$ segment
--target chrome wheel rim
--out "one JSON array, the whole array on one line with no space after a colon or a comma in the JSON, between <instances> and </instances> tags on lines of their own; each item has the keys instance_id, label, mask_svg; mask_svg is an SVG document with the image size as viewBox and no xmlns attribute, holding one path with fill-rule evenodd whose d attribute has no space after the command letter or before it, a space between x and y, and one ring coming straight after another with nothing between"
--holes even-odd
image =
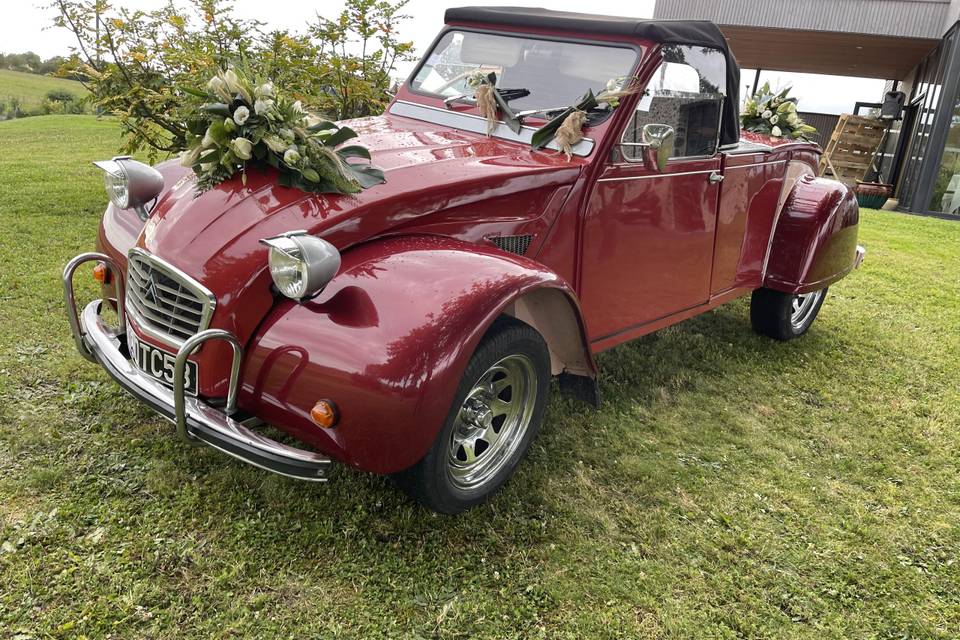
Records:
<instances>
[{"instance_id":1,"label":"chrome wheel rim","mask_svg":"<svg viewBox=\"0 0 960 640\"><path fill-rule=\"evenodd\" d=\"M533 362L525 355L515 354L501 359L478 378L464 400L456 417L449 444L447 469L451 483L463 490L475 490L493 479L504 467L521 445L531 421L536 403L538 382Z\"/></svg>"},{"instance_id":2,"label":"chrome wheel rim","mask_svg":"<svg viewBox=\"0 0 960 640\"><path fill-rule=\"evenodd\" d=\"M800 331L807 325L816 308L819 301L824 296L824 289L806 294L801 294L794 296L792 303L791 314L791 323L794 330Z\"/></svg>"}]
</instances>

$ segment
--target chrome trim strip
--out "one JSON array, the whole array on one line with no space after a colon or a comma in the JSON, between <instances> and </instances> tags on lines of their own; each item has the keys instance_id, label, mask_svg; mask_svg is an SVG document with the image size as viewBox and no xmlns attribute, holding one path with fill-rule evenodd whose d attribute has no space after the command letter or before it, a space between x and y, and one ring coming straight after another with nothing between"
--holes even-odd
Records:
<instances>
[{"instance_id":1,"label":"chrome trim strip","mask_svg":"<svg viewBox=\"0 0 960 640\"><path fill-rule=\"evenodd\" d=\"M775 214L772 224L761 272L760 278L761 286L766 279L768 266L772 251L772 246L782 210L786 207L784 202L784 206L779 207Z\"/></svg>"},{"instance_id":2,"label":"chrome trim strip","mask_svg":"<svg viewBox=\"0 0 960 640\"><path fill-rule=\"evenodd\" d=\"M739 165L735 166L725 167L723 172L739 169L751 168L756 167L783 164L787 162L787 160L778 160L776 161L771 161L759 163Z\"/></svg>"},{"instance_id":3,"label":"chrome trim strip","mask_svg":"<svg viewBox=\"0 0 960 640\"><path fill-rule=\"evenodd\" d=\"M95 300L86 306L80 319L79 328L84 347L121 387L168 419L176 422L181 414L189 436L244 462L271 472L296 479L321 482L326 481L331 459L319 453L289 446L258 434L225 413L194 397L182 397L182 404L178 408L174 391L137 369L120 351L125 336L104 325L99 315L103 300ZM238 387L231 371L231 383L234 388ZM222 336L206 335L201 341Z\"/></svg>"},{"instance_id":4,"label":"chrome trim strip","mask_svg":"<svg viewBox=\"0 0 960 640\"><path fill-rule=\"evenodd\" d=\"M147 263L150 267L164 273L169 277L176 280L193 294L201 304L200 318L197 324L197 333L204 331L208 328L217 304L216 298L212 292L180 269L150 253L135 247L128 252L128 259L137 259ZM175 349L179 349L187 339L182 339L160 330L153 326L154 321L145 317L138 307L137 300L131 299L127 305L127 312L135 322L137 329L149 336ZM127 296L131 295L132 287L127 286ZM131 277L129 273L130 268L128 264L127 280ZM187 333L182 328L180 333Z\"/></svg>"},{"instance_id":5,"label":"chrome trim strip","mask_svg":"<svg viewBox=\"0 0 960 640\"><path fill-rule=\"evenodd\" d=\"M754 153L768 153L773 151L774 147L766 144L742 140L734 145L729 145L721 147L721 151L729 155L740 155Z\"/></svg>"},{"instance_id":6,"label":"chrome trim strip","mask_svg":"<svg viewBox=\"0 0 960 640\"><path fill-rule=\"evenodd\" d=\"M389 112L393 115L402 116L485 135L487 131L487 120L477 115L457 112L441 108L401 100L397 100L391 106ZM501 121L490 135L510 141L531 145L533 133L538 129L526 125L522 126L519 134L514 132ZM585 138L572 147L574 155L587 156L591 154L596 142L590 138ZM546 148L560 151L554 140Z\"/></svg>"},{"instance_id":7,"label":"chrome trim strip","mask_svg":"<svg viewBox=\"0 0 960 640\"><path fill-rule=\"evenodd\" d=\"M660 173L638 176L630 176L606 178L601 178L596 181L598 182L607 182L618 181L639 180L657 178L663 178L679 176L683 176L703 174L711 174L717 171L712 169L710 170L705 170L684 172L664 173Z\"/></svg>"}]
</instances>

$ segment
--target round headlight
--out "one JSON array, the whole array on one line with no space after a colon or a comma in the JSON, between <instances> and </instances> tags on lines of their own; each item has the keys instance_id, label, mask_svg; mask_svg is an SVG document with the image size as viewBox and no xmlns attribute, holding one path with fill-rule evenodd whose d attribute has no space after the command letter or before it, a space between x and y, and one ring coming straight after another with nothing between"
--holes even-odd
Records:
<instances>
[{"instance_id":1,"label":"round headlight","mask_svg":"<svg viewBox=\"0 0 960 640\"><path fill-rule=\"evenodd\" d=\"M93 163L104 172L104 181L106 190L112 203L119 209L136 209L142 218L146 216L145 206L159 195L163 188L163 177L157 170L143 163L121 156L108 161L98 161Z\"/></svg>"},{"instance_id":2,"label":"round headlight","mask_svg":"<svg viewBox=\"0 0 960 640\"><path fill-rule=\"evenodd\" d=\"M319 294L338 272L341 262L339 251L331 244L325 240L308 234L304 231L296 231L260 241L269 247L268 263L272 279L277 288L284 296L298 300L309 299Z\"/></svg>"},{"instance_id":3,"label":"round headlight","mask_svg":"<svg viewBox=\"0 0 960 640\"><path fill-rule=\"evenodd\" d=\"M128 180L121 166L117 163L118 173L104 172L104 184L109 197L114 206L120 209L127 209L129 206L129 195Z\"/></svg>"}]
</instances>

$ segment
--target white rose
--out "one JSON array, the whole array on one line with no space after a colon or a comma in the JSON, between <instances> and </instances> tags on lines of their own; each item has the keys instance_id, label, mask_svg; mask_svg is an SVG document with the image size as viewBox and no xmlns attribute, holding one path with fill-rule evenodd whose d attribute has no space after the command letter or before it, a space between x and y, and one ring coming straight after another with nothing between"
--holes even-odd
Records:
<instances>
[{"instance_id":1,"label":"white rose","mask_svg":"<svg viewBox=\"0 0 960 640\"><path fill-rule=\"evenodd\" d=\"M769 118L770 123L773 124L777 124L779 120L779 116L778 115L774 115Z\"/></svg>"},{"instance_id":2,"label":"white rose","mask_svg":"<svg viewBox=\"0 0 960 640\"><path fill-rule=\"evenodd\" d=\"M239 158L243 160L247 160L251 158L253 145L251 141L242 137L238 137L231 141L230 146L234 154Z\"/></svg>"},{"instance_id":3,"label":"white rose","mask_svg":"<svg viewBox=\"0 0 960 640\"><path fill-rule=\"evenodd\" d=\"M216 146L216 142L213 138L211 134L209 127L205 133L201 143L202 148L208 148Z\"/></svg>"},{"instance_id":4,"label":"white rose","mask_svg":"<svg viewBox=\"0 0 960 640\"><path fill-rule=\"evenodd\" d=\"M235 111L233 117L234 122L238 125L243 125L249 119L250 115L249 109L244 106L239 106Z\"/></svg>"},{"instance_id":5,"label":"white rose","mask_svg":"<svg viewBox=\"0 0 960 640\"><path fill-rule=\"evenodd\" d=\"M769 119L773 114L771 110L767 109L762 113L762 117L766 119Z\"/></svg>"},{"instance_id":6,"label":"white rose","mask_svg":"<svg viewBox=\"0 0 960 640\"><path fill-rule=\"evenodd\" d=\"M297 100L291 106L291 110L295 113L302 113L303 109L301 101Z\"/></svg>"},{"instance_id":7,"label":"white rose","mask_svg":"<svg viewBox=\"0 0 960 640\"><path fill-rule=\"evenodd\" d=\"M301 157L296 146L295 145L290 147L284 152L283 157L283 161L289 165L294 165L300 161Z\"/></svg>"},{"instance_id":8,"label":"white rose","mask_svg":"<svg viewBox=\"0 0 960 640\"><path fill-rule=\"evenodd\" d=\"M780 137L782 136L782 132L780 128L778 126L774 126L771 131L771 135L774 137Z\"/></svg>"},{"instance_id":9,"label":"white rose","mask_svg":"<svg viewBox=\"0 0 960 640\"><path fill-rule=\"evenodd\" d=\"M258 116L259 115L263 116L273 107L274 101L270 99L256 99L254 106L254 110Z\"/></svg>"},{"instance_id":10,"label":"white rose","mask_svg":"<svg viewBox=\"0 0 960 640\"><path fill-rule=\"evenodd\" d=\"M274 86L272 82L266 82L255 89L255 95L258 97L268 98L273 97L274 93Z\"/></svg>"}]
</instances>

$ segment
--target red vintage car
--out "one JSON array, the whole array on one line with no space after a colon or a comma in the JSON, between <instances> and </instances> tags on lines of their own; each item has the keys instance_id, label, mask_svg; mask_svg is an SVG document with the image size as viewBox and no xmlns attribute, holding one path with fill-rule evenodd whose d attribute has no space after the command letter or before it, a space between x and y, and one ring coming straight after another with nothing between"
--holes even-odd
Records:
<instances>
[{"instance_id":1,"label":"red vintage car","mask_svg":"<svg viewBox=\"0 0 960 640\"><path fill-rule=\"evenodd\" d=\"M830 286L857 266L865 253L857 244L858 204L848 187L815 175L820 151L815 144L740 133L738 113L739 71L718 28L708 22L656 22L529 9L465 8L448 10L445 27L384 115L350 122L388 180L355 195L315 195L279 185L272 169L252 173L195 196L193 173L171 161L152 168L123 157L103 163L110 198L93 252L70 261L63 276L70 327L81 354L104 368L123 388L173 421L183 440L206 444L263 469L303 480L325 480L333 460L395 478L399 486L431 509L455 514L490 497L513 473L543 419L553 377L560 392L599 402L595 354L750 294L753 328L780 341L803 335L813 323ZM551 147L531 149L532 135L548 116L617 77L636 77L645 90L591 110L570 158ZM524 125L497 124L489 133L466 82L476 72L494 72ZM75 270L91 261L104 296L77 310L72 286ZM265 424L303 444L296 447L263 434ZM107 305L119 311L116 323L100 318Z\"/></svg>"}]
</instances>

